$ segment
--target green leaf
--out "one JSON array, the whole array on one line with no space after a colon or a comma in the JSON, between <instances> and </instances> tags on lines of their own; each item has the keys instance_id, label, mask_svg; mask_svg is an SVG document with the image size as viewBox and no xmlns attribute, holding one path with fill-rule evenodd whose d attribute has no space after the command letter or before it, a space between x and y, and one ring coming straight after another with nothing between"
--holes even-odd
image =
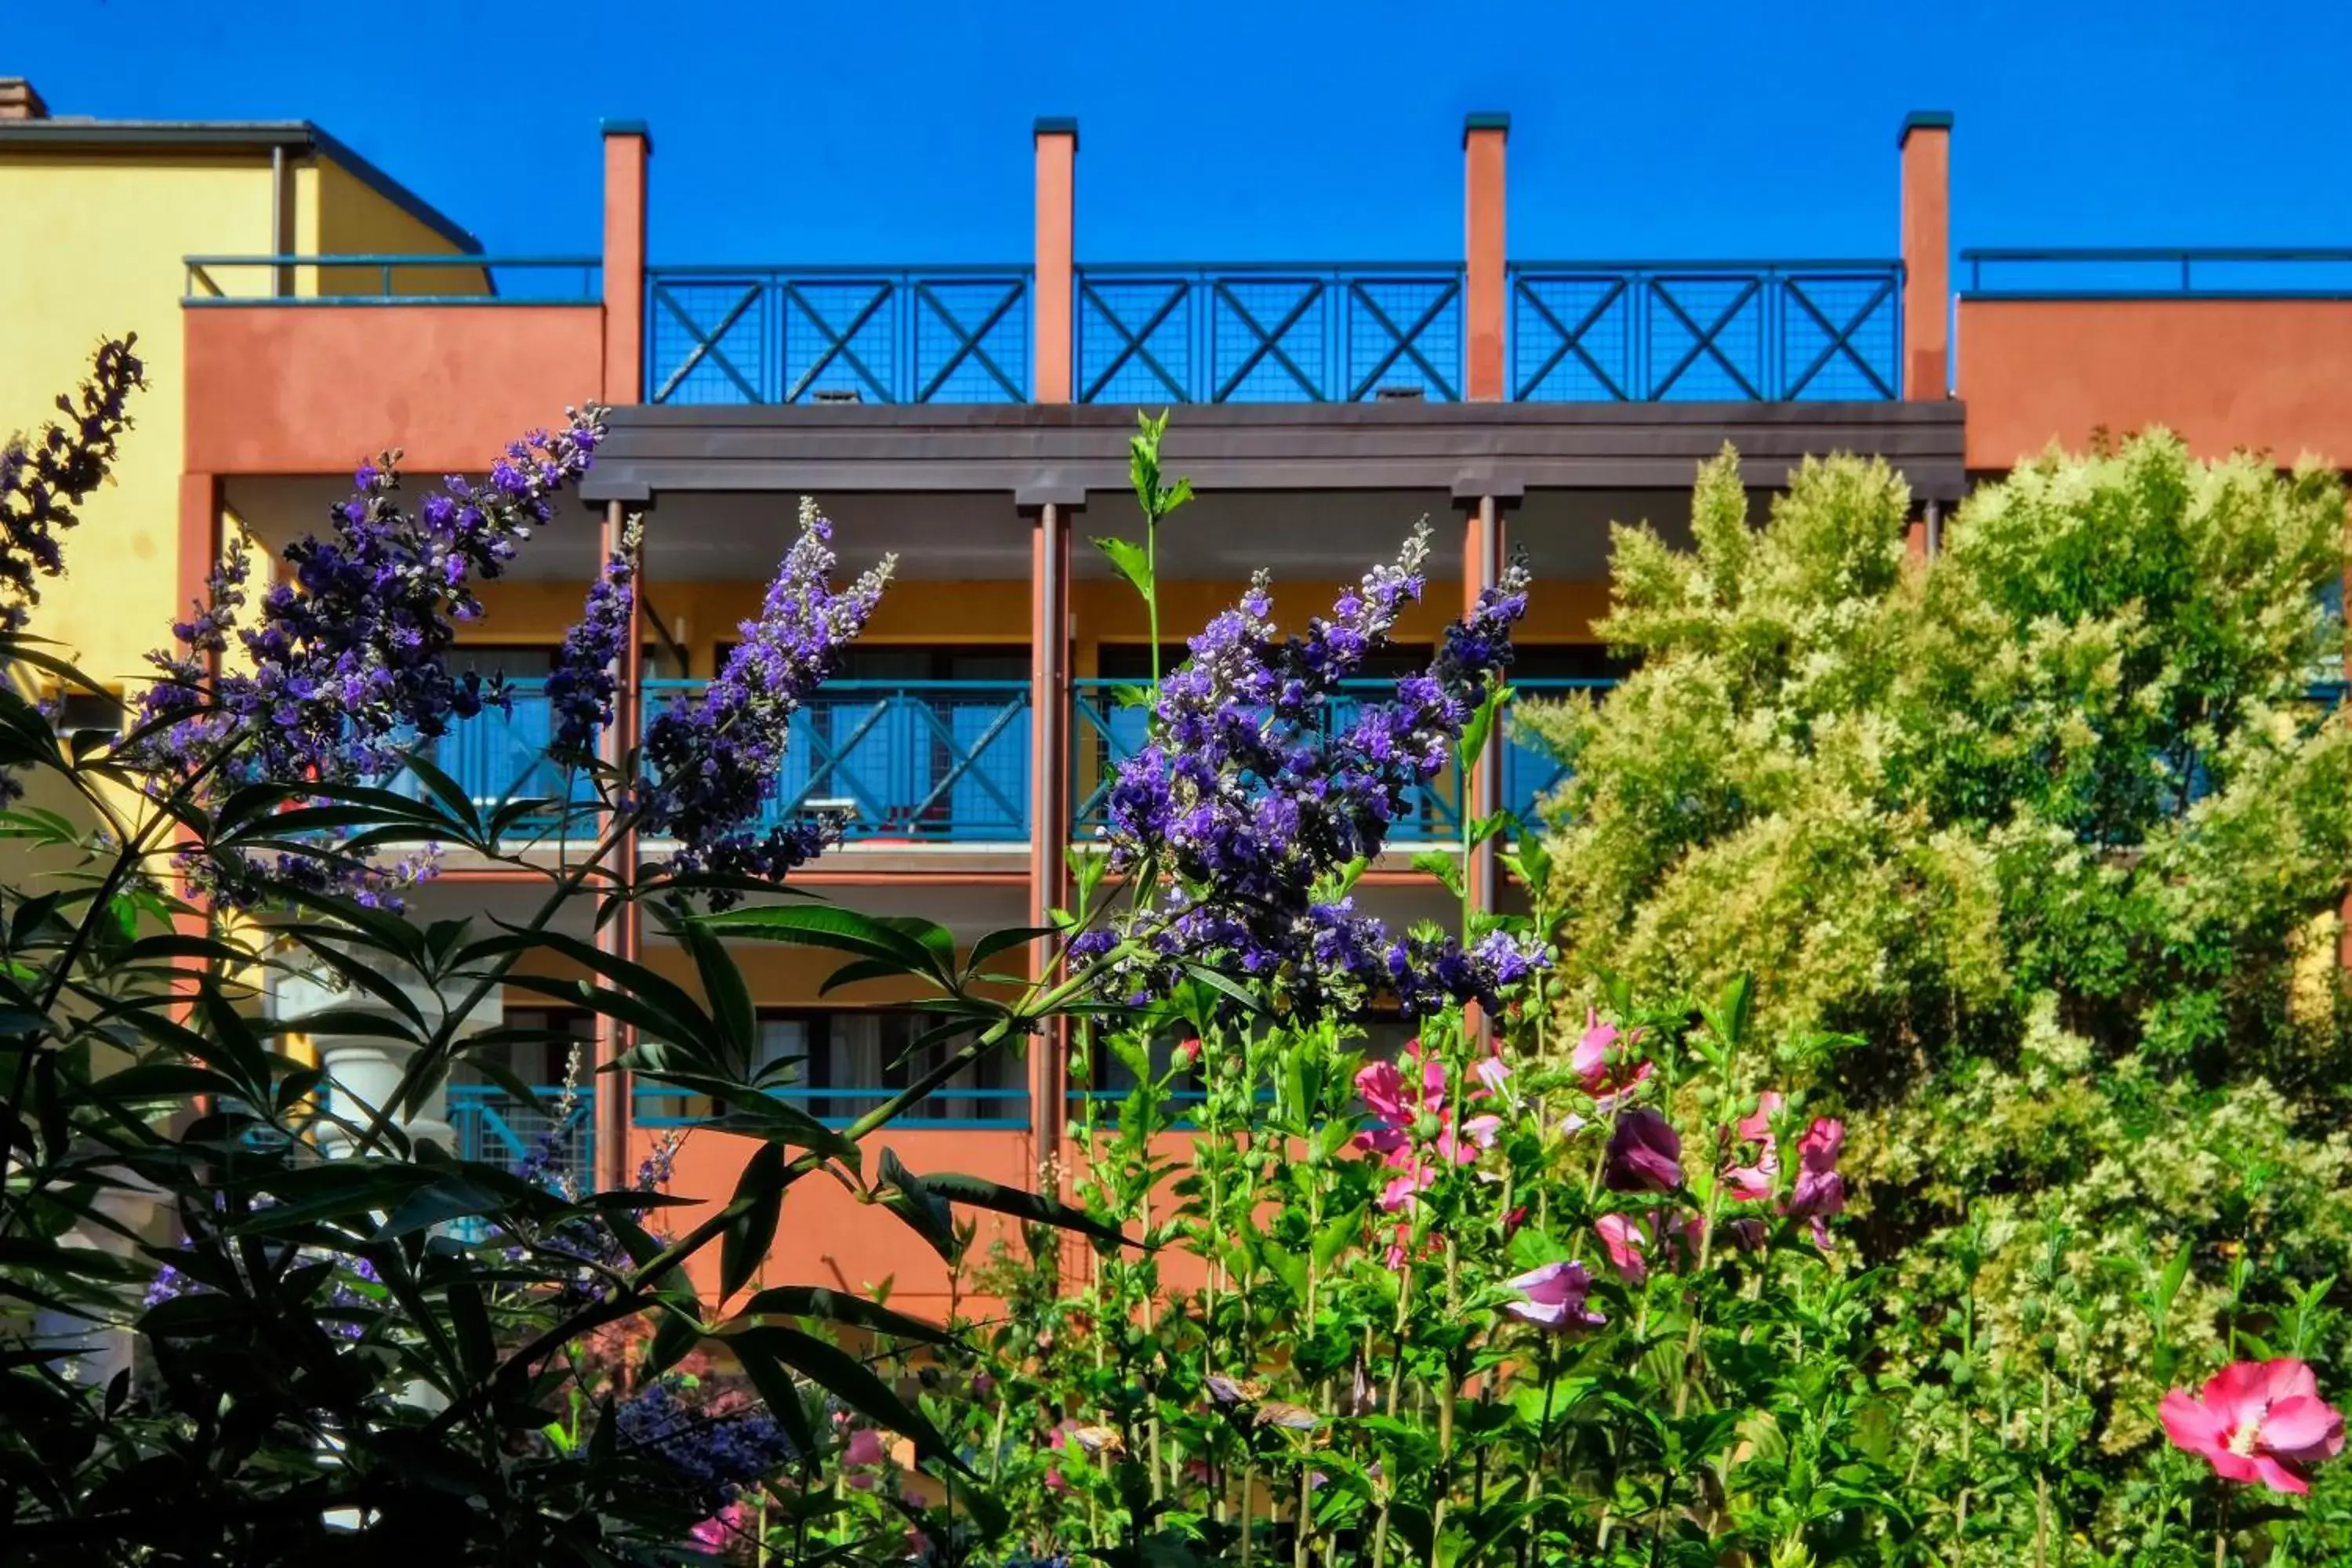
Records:
<instances>
[{"instance_id":1,"label":"green leaf","mask_svg":"<svg viewBox=\"0 0 2352 1568\"><path fill-rule=\"evenodd\" d=\"M1198 963L1186 963L1182 966L1191 976L1238 1004L1245 1013L1257 1017L1271 1017L1272 1014L1263 998L1254 991L1218 969Z\"/></svg>"},{"instance_id":2,"label":"green leaf","mask_svg":"<svg viewBox=\"0 0 2352 1568\"><path fill-rule=\"evenodd\" d=\"M986 933L974 942L966 961L965 972L967 978L980 971L982 965L1006 952L1028 947L1040 941L1053 937L1058 929L1051 926L1005 928Z\"/></svg>"},{"instance_id":3,"label":"green leaf","mask_svg":"<svg viewBox=\"0 0 2352 1568\"><path fill-rule=\"evenodd\" d=\"M770 1345L745 1331L730 1337L729 1345L761 1398L802 1459L804 1469L814 1472L817 1445L799 1389L787 1367Z\"/></svg>"},{"instance_id":4,"label":"green leaf","mask_svg":"<svg viewBox=\"0 0 2352 1568\"><path fill-rule=\"evenodd\" d=\"M1411 862L1412 868L1435 878L1456 898L1463 896L1464 887L1461 860L1456 854L1443 850L1425 849L1414 853Z\"/></svg>"},{"instance_id":5,"label":"green leaf","mask_svg":"<svg viewBox=\"0 0 2352 1568\"><path fill-rule=\"evenodd\" d=\"M457 822L464 824L478 838L480 834L481 821L473 802L466 790L431 762L421 752L409 756L407 769Z\"/></svg>"},{"instance_id":6,"label":"green leaf","mask_svg":"<svg viewBox=\"0 0 2352 1568\"><path fill-rule=\"evenodd\" d=\"M497 1348L480 1288L468 1279L452 1279L444 1290L450 1310L450 1319L466 1375L478 1382L488 1377L497 1363Z\"/></svg>"},{"instance_id":7,"label":"green leaf","mask_svg":"<svg viewBox=\"0 0 2352 1568\"><path fill-rule=\"evenodd\" d=\"M886 1148L879 1158L875 1193L881 1205L900 1218L951 1266L961 1259L961 1245L956 1234L951 1209L944 1200L930 1191L925 1180L908 1171L892 1150Z\"/></svg>"},{"instance_id":8,"label":"green leaf","mask_svg":"<svg viewBox=\"0 0 2352 1568\"><path fill-rule=\"evenodd\" d=\"M913 1409L867 1367L837 1348L799 1331L777 1325L761 1325L720 1336L732 1349L749 1342L803 1374L865 1416L911 1439L920 1457L948 1465L969 1476L972 1474L928 1420Z\"/></svg>"},{"instance_id":9,"label":"green leaf","mask_svg":"<svg viewBox=\"0 0 2352 1568\"><path fill-rule=\"evenodd\" d=\"M726 1224L721 1235L720 1301L730 1299L751 1279L764 1260L776 1233L782 1204L788 1185L784 1144L771 1142L758 1148L745 1166L726 1212Z\"/></svg>"},{"instance_id":10,"label":"green leaf","mask_svg":"<svg viewBox=\"0 0 2352 1568\"><path fill-rule=\"evenodd\" d=\"M1512 695L1512 689L1496 684L1466 722L1457 743L1457 757L1465 769L1473 766L1483 758L1501 710Z\"/></svg>"},{"instance_id":11,"label":"green leaf","mask_svg":"<svg viewBox=\"0 0 2352 1568\"><path fill-rule=\"evenodd\" d=\"M932 1173L919 1178L926 1188L938 1198L1003 1214L1029 1224L1041 1224L1082 1234L1106 1246L1145 1247L1118 1229L1054 1198L975 1176L953 1173Z\"/></svg>"},{"instance_id":12,"label":"green leaf","mask_svg":"<svg viewBox=\"0 0 2352 1568\"><path fill-rule=\"evenodd\" d=\"M902 973L937 978L952 989L952 935L932 922L878 919L831 905L740 909L697 917L700 923L720 935L831 949L899 963ZM938 944L944 938L946 964L942 964Z\"/></svg>"},{"instance_id":13,"label":"green leaf","mask_svg":"<svg viewBox=\"0 0 2352 1568\"><path fill-rule=\"evenodd\" d=\"M1153 574L1146 549L1133 542L1110 536L1097 536L1092 542L1109 560L1115 570L1148 601L1153 596L1155 590Z\"/></svg>"},{"instance_id":14,"label":"green leaf","mask_svg":"<svg viewBox=\"0 0 2352 1568\"><path fill-rule=\"evenodd\" d=\"M739 966L726 949L707 928L692 921L680 922L680 937L692 955L719 1037L728 1052L726 1060L732 1070L746 1071L755 1051L759 1030L751 996Z\"/></svg>"},{"instance_id":15,"label":"green leaf","mask_svg":"<svg viewBox=\"0 0 2352 1568\"><path fill-rule=\"evenodd\" d=\"M903 1315L871 1300L823 1287L798 1285L768 1288L754 1294L740 1309L743 1317L779 1316L818 1319L857 1326L904 1339L941 1345L956 1343L956 1337L939 1326Z\"/></svg>"}]
</instances>

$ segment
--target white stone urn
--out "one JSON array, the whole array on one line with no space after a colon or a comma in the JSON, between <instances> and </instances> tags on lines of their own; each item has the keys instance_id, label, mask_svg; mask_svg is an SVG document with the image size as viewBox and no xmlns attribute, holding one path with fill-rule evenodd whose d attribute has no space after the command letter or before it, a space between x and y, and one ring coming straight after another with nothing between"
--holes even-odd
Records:
<instances>
[{"instance_id":1,"label":"white stone urn","mask_svg":"<svg viewBox=\"0 0 2352 1568\"><path fill-rule=\"evenodd\" d=\"M331 1109L343 1120L363 1125L395 1094L417 1047L396 1039L373 1035L326 1033L310 1035L327 1081L324 1091ZM329 970L273 976L268 1008L272 1018L288 1023L327 1011L369 1013L388 1019L403 1016L372 992L344 984ZM413 1115L396 1115L392 1121L412 1139L436 1142L446 1151L457 1152L455 1131L447 1118L446 1089L438 1085ZM463 987L446 996L412 972L390 976L429 1023L436 1027L463 999ZM462 1038L499 1026L503 1021L502 993L496 987L459 1022L455 1037ZM343 1128L323 1121L319 1128L319 1145L331 1159L351 1152L353 1140Z\"/></svg>"}]
</instances>

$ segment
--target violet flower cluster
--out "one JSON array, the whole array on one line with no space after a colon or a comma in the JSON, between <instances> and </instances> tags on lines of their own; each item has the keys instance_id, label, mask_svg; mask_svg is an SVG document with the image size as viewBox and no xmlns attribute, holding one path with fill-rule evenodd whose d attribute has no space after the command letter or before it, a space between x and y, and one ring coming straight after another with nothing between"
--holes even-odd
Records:
<instances>
[{"instance_id":1,"label":"violet flower cluster","mask_svg":"<svg viewBox=\"0 0 2352 1568\"><path fill-rule=\"evenodd\" d=\"M544 689L550 707L551 729L549 753L560 763L576 763L593 760L598 734L614 721L619 691L617 664L631 631L635 596L636 561L642 540L642 521L631 518L618 549L609 557L588 595L582 621L569 629L552 662Z\"/></svg>"},{"instance_id":2,"label":"violet flower cluster","mask_svg":"<svg viewBox=\"0 0 2352 1568\"><path fill-rule=\"evenodd\" d=\"M704 1516L716 1516L745 1489L794 1460L797 1451L787 1435L764 1410L749 1405L730 1412L700 1408L688 1400L677 1379L660 1377L615 1405L612 1415L620 1444L625 1451L652 1457L674 1476L688 1501Z\"/></svg>"},{"instance_id":3,"label":"violet flower cluster","mask_svg":"<svg viewBox=\"0 0 2352 1568\"><path fill-rule=\"evenodd\" d=\"M1494 1000L1544 961L1541 951L1498 931L1468 949L1442 935L1394 936L1345 897L1324 898L1316 891L1351 861L1377 857L1413 795L1451 764L1461 732L1511 659L1510 627L1527 610L1528 568L1516 559L1465 620L1452 626L1429 668L1397 680L1392 701L1366 704L1344 728L1330 722L1330 701L1372 650L1386 645L1403 605L1422 595L1429 535L1425 523L1412 533L1394 563L1374 568L1298 637L1277 637L1265 575L1190 644L1191 658L1161 683L1150 742L1121 764L1108 795L1108 841L1114 870L1170 879L1158 894L1139 903L1120 930L1088 932L1072 945L1077 962L1108 961L1107 990L1136 1001L1166 993L1188 964L1210 964L1261 981L1277 1009L1298 1016L1360 1005L1374 992L1391 992L1407 1015L1426 1015L1449 1001Z\"/></svg>"},{"instance_id":4,"label":"violet flower cluster","mask_svg":"<svg viewBox=\"0 0 2352 1568\"><path fill-rule=\"evenodd\" d=\"M142 724L170 721L150 747L149 763L170 775L187 773L226 749L221 771L229 781L312 778L345 783L392 774L418 742L437 737L503 694L448 665L457 623L481 615L474 580L497 577L534 528L551 522L559 496L585 472L604 430L599 411L570 411L568 426L510 444L480 487L455 475L411 512L399 502L394 453L358 468L352 498L333 507L330 537L307 536L285 550L293 578L265 589L255 625L236 626L247 566L235 557L215 574L213 603L173 628L181 649L149 656L163 676L142 699ZM225 652L233 632L251 668L207 672L206 657Z\"/></svg>"},{"instance_id":5,"label":"violet flower cluster","mask_svg":"<svg viewBox=\"0 0 2352 1568\"><path fill-rule=\"evenodd\" d=\"M740 624L741 637L715 680L695 700L677 699L648 728L644 750L652 774L642 806L641 826L648 835L675 839L674 870L776 880L819 852L831 838L832 826L815 821L766 822L789 744L792 716L838 665L847 645L865 628L896 564L891 555L839 591L832 585L831 523L804 498L801 511L801 532L767 592L759 617Z\"/></svg>"},{"instance_id":6,"label":"violet flower cluster","mask_svg":"<svg viewBox=\"0 0 2352 1568\"><path fill-rule=\"evenodd\" d=\"M60 395L56 405L65 420L48 424L36 440L0 440L0 632L22 631L39 599L38 578L58 576L64 567L58 533L79 521L76 509L103 482L116 454L119 436L131 423L125 407L130 392L145 387L142 363L132 352L136 336L101 342L95 356L92 374L75 396Z\"/></svg>"}]
</instances>

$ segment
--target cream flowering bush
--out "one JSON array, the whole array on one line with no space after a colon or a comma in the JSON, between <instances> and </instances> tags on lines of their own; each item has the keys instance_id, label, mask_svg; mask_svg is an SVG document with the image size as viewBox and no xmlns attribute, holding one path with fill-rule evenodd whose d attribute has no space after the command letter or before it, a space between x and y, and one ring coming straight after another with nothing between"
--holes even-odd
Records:
<instances>
[{"instance_id":1,"label":"cream flowering bush","mask_svg":"<svg viewBox=\"0 0 2352 1568\"><path fill-rule=\"evenodd\" d=\"M1612 983L1654 994L1698 990L1753 972L1762 1036L1843 1035L1810 1080L1850 1112L1862 1246L1885 1272L1878 1354L1915 1392L1904 1438L1940 1500L1927 1532L1954 1562L2021 1562L2071 1531L2114 1552L2159 1551L2189 1475L2157 1447L2156 1397L2188 1374L2286 1341L2340 1380L2352 1182L2345 990L2334 959L2338 908L2352 887L2352 723L2334 709L2344 628L2326 601L2346 570L2344 489L2316 466L2284 477L2256 458L2201 463L2161 432L2081 458L2053 453L1976 492L1948 522L1944 557L1929 564L1906 549L1911 497L1883 463L1808 462L1759 521L1727 456L1700 473L1688 549L1643 526L1616 531L1612 610L1600 630L1641 667L1605 700L1528 710L1520 721L1575 770L1547 805L1565 990L1580 999ZM2318 1503L2300 1526L2348 1551L2352 1539Z\"/></svg>"}]
</instances>

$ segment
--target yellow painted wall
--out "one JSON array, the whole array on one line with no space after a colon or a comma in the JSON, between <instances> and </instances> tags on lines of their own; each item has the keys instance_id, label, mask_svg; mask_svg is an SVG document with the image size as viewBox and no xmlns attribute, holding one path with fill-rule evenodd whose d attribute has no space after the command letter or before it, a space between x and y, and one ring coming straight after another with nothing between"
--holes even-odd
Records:
<instances>
[{"instance_id":1,"label":"yellow painted wall","mask_svg":"<svg viewBox=\"0 0 2352 1568\"><path fill-rule=\"evenodd\" d=\"M238 296L268 294L273 282L268 268L215 268L192 286L183 261L189 255L261 256L289 246L296 254L451 253L451 243L337 164L297 157L286 168L285 236L273 232L273 171L268 149L197 155L157 149L65 153L20 148L0 152L0 206L12 234L32 242L0 249L0 433L36 429L53 409L55 395L79 385L100 337L135 331L149 387L131 402L135 425L123 442L113 484L91 498L66 550L68 575L46 584L31 630L65 644L91 676L114 684L144 678L144 653L167 642L171 622L180 617L177 545L184 385L181 298L185 290ZM395 279L403 291L478 292L486 286L480 268L422 271ZM374 291L381 283L373 273L323 285ZM292 279L299 294L320 291L313 274Z\"/></svg>"},{"instance_id":2,"label":"yellow painted wall","mask_svg":"<svg viewBox=\"0 0 2352 1568\"><path fill-rule=\"evenodd\" d=\"M131 405L137 424L123 441L115 483L89 500L80 527L64 542L68 576L45 584L31 630L66 644L92 676L107 681L136 680L145 670L143 653L165 643L177 611L177 511L182 448L184 257L190 254L257 254L271 246L270 178L267 154L204 159L148 154L68 155L0 152L0 209L18 244L0 249L0 430L34 429L53 409L53 399L85 378L94 345L105 335L135 331L150 387Z\"/></svg>"},{"instance_id":3,"label":"yellow painted wall","mask_svg":"<svg viewBox=\"0 0 2352 1568\"><path fill-rule=\"evenodd\" d=\"M311 174L316 196L304 209L316 215L315 233L308 252L320 255L444 255L457 251L449 240L331 160L319 159ZM463 296L488 293L489 281L481 268L418 268L395 269L391 291L397 295ZM373 269L324 268L316 285L320 295L382 293L382 273Z\"/></svg>"}]
</instances>

